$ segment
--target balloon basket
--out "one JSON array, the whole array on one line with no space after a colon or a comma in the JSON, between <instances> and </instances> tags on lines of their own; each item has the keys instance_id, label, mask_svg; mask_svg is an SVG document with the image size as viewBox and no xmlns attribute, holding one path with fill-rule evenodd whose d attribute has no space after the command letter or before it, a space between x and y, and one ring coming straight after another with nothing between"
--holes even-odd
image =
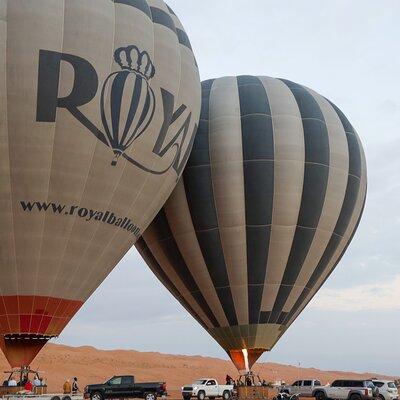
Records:
<instances>
[{"instance_id":1,"label":"balloon basket","mask_svg":"<svg viewBox=\"0 0 400 400\"><path fill-rule=\"evenodd\" d=\"M30 379L32 381L36 378L40 378L42 373L38 371L32 369L28 366L21 366L20 368L16 368L8 371L3 371L6 375L4 381L0 382L0 398L6 396L21 395L25 390L25 383L26 379ZM47 394L47 386L45 380L41 380L43 385L35 387L33 393L28 396L38 396ZM13 379L17 382L17 386L8 386L8 380Z\"/></svg>"},{"instance_id":2,"label":"balloon basket","mask_svg":"<svg viewBox=\"0 0 400 400\"><path fill-rule=\"evenodd\" d=\"M239 386L237 389L237 400L268 400L272 399L276 396L277 392L275 389L269 387L257 386Z\"/></svg>"}]
</instances>

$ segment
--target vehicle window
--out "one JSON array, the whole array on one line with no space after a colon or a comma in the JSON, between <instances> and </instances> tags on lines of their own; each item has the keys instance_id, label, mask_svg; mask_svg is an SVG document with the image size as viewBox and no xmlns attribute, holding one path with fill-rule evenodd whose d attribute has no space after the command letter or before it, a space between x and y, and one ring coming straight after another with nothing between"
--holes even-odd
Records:
<instances>
[{"instance_id":1,"label":"vehicle window","mask_svg":"<svg viewBox=\"0 0 400 400\"><path fill-rule=\"evenodd\" d=\"M197 380L192 384L197 385L202 385L206 384L206 380Z\"/></svg>"},{"instance_id":2,"label":"vehicle window","mask_svg":"<svg viewBox=\"0 0 400 400\"><path fill-rule=\"evenodd\" d=\"M320 381L316 380L314 383L315 386L322 386Z\"/></svg>"},{"instance_id":3,"label":"vehicle window","mask_svg":"<svg viewBox=\"0 0 400 400\"><path fill-rule=\"evenodd\" d=\"M373 382L371 381L367 381L366 380L365 385L367 388L372 388L372 390L375 386Z\"/></svg>"},{"instance_id":4,"label":"vehicle window","mask_svg":"<svg viewBox=\"0 0 400 400\"><path fill-rule=\"evenodd\" d=\"M383 386L384 384L383 382L375 381L373 381L373 384L377 387L379 388Z\"/></svg>"},{"instance_id":5,"label":"vehicle window","mask_svg":"<svg viewBox=\"0 0 400 400\"><path fill-rule=\"evenodd\" d=\"M125 385L130 385L134 382L133 381L132 377L125 376L127 377L122 377L122 384Z\"/></svg>"},{"instance_id":6,"label":"vehicle window","mask_svg":"<svg viewBox=\"0 0 400 400\"><path fill-rule=\"evenodd\" d=\"M292 386L300 386L300 382L302 381L297 381L293 383Z\"/></svg>"},{"instance_id":7,"label":"vehicle window","mask_svg":"<svg viewBox=\"0 0 400 400\"><path fill-rule=\"evenodd\" d=\"M331 387L341 387L342 385L342 381L338 380L334 381L331 385Z\"/></svg>"},{"instance_id":8,"label":"vehicle window","mask_svg":"<svg viewBox=\"0 0 400 400\"><path fill-rule=\"evenodd\" d=\"M394 382L388 382L387 384L389 388L396 389L397 388Z\"/></svg>"},{"instance_id":9,"label":"vehicle window","mask_svg":"<svg viewBox=\"0 0 400 400\"><path fill-rule=\"evenodd\" d=\"M216 382L213 380L209 380L206 385L211 386L212 385L216 385Z\"/></svg>"},{"instance_id":10,"label":"vehicle window","mask_svg":"<svg viewBox=\"0 0 400 400\"><path fill-rule=\"evenodd\" d=\"M122 378L120 377L115 377L117 378L113 378L109 380L109 384L112 385L120 385L122 380Z\"/></svg>"},{"instance_id":11,"label":"vehicle window","mask_svg":"<svg viewBox=\"0 0 400 400\"><path fill-rule=\"evenodd\" d=\"M303 386L311 386L312 385L312 381L310 380L306 380L304 381L303 382Z\"/></svg>"}]
</instances>

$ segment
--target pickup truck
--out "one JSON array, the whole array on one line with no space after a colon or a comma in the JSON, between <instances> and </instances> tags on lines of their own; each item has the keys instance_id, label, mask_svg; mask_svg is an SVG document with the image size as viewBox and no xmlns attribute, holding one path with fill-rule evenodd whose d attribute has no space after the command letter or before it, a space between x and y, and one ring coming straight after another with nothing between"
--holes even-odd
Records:
<instances>
[{"instance_id":1,"label":"pickup truck","mask_svg":"<svg viewBox=\"0 0 400 400\"><path fill-rule=\"evenodd\" d=\"M182 387L182 396L184 400L188 400L195 396L199 400L204 400L206 397L210 399L221 398L224 400L229 400L232 396L233 389L233 385L222 385L218 384L217 379L204 378L197 380L191 385L186 385Z\"/></svg>"},{"instance_id":2,"label":"pickup truck","mask_svg":"<svg viewBox=\"0 0 400 400\"><path fill-rule=\"evenodd\" d=\"M336 399L337 400L374 400L379 398L379 389L375 386L371 380L336 380L329 386L323 386L314 389L313 396L318 400Z\"/></svg>"},{"instance_id":3,"label":"pickup truck","mask_svg":"<svg viewBox=\"0 0 400 400\"><path fill-rule=\"evenodd\" d=\"M309 379L305 380L299 380L295 382L291 385L287 385L281 386L279 391L282 393L286 393L291 395L295 394L299 394L300 397L315 397L315 389L321 386L321 381L314 379Z\"/></svg>"},{"instance_id":4,"label":"pickup truck","mask_svg":"<svg viewBox=\"0 0 400 400\"><path fill-rule=\"evenodd\" d=\"M160 382L136 383L134 376L124 375L126 376L114 376L106 382L102 384L93 384L89 385L84 388L84 398L94 400L103 400L115 398L139 398L147 400L155 400L159 396L166 396L166 382Z\"/></svg>"}]
</instances>

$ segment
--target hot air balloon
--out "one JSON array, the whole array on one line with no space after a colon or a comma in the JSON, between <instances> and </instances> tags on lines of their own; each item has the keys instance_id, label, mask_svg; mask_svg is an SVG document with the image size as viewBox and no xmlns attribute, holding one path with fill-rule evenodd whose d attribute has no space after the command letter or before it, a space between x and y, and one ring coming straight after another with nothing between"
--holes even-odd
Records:
<instances>
[{"instance_id":1,"label":"hot air balloon","mask_svg":"<svg viewBox=\"0 0 400 400\"><path fill-rule=\"evenodd\" d=\"M202 112L193 150L183 175L171 196L136 245L139 251L153 272L175 297L223 348L239 370L249 370L263 353L271 350L336 267L352 238L360 220L366 196L366 163L360 139L345 115L332 103L312 90L288 80L267 77L239 76L209 80L202 83Z\"/></svg>"},{"instance_id":2,"label":"hot air balloon","mask_svg":"<svg viewBox=\"0 0 400 400\"><path fill-rule=\"evenodd\" d=\"M12 367L29 365L48 339L56 337L134 243L157 213L175 186L187 161L197 128L201 105L201 88L197 64L188 37L174 12L162 0L108 0L62 1L0 0L0 197L1 201L0 220L0 346Z\"/></svg>"}]
</instances>

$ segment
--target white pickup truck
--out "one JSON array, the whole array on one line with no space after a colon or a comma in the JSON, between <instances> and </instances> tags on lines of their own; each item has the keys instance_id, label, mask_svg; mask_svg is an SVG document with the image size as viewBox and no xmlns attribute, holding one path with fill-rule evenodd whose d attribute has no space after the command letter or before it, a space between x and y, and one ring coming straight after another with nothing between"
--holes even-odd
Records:
<instances>
[{"instance_id":1,"label":"white pickup truck","mask_svg":"<svg viewBox=\"0 0 400 400\"><path fill-rule=\"evenodd\" d=\"M213 399L217 398L221 398L224 400L229 400L232 396L233 389L233 385L222 385L218 384L217 379L204 378L196 380L192 385L186 385L182 387L182 396L184 400L188 400L195 396L199 400L203 400L206 398Z\"/></svg>"},{"instance_id":2,"label":"white pickup truck","mask_svg":"<svg viewBox=\"0 0 400 400\"><path fill-rule=\"evenodd\" d=\"M285 385L280 387L280 392L290 394L290 395L295 394L299 394L300 397L315 397L315 390L317 387L321 387L321 381L314 379L309 379L305 380L299 380L295 382L291 385Z\"/></svg>"}]
</instances>

